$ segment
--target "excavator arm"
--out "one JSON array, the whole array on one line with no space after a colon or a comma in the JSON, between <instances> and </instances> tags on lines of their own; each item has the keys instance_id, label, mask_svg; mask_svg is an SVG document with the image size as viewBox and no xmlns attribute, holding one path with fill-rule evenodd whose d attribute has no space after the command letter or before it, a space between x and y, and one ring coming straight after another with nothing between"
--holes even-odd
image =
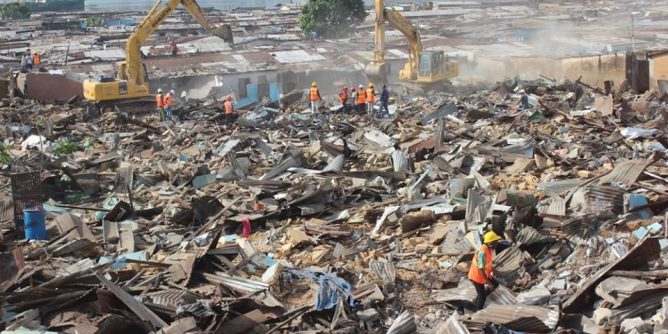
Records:
<instances>
[{"instance_id":1,"label":"excavator arm","mask_svg":"<svg viewBox=\"0 0 668 334\"><path fill-rule=\"evenodd\" d=\"M181 3L200 25L213 34L222 38L227 42L232 42L231 28L227 25L220 29L215 28L206 18L201 8L195 0L166 0L166 5L162 6L164 0L157 0L155 4L146 16L131 35L127 41L126 50L125 73L119 73L121 76L125 74L125 79L129 81L133 81L138 85L144 84L145 79L142 73L142 64L140 48L144 43L176 8Z\"/></svg>"},{"instance_id":2,"label":"excavator arm","mask_svg":"<svg viewBox=\"0 0 668 334\"><path fill-rule=\"evenodd\" d=\"M404 69L400 73L401 78L414 81L417 75L419 57L422 47L419 28L393 8L385 8L383 0L375 0L375 10L376 14L374 44L374 59L372 63L367 66L366 71L367 76L374 81L385 82L386 71L384 58L385 46L385 22L402 33L406 38L408 42L409 60Z\"/></svg>"},{"instance_id":3,"label":"excavator arm","mask_svg":"<svg viewBox=\"0 0 668 334\"><path fill-rule=\"evenodd\" d=\"M408 42L409 53L408 51L409 60L400 76L404 77L409 80L415 80L417 76L419 56L422 51L422 46L419 28L393 8L390 8L385 10L385 18L388 23L403 34L406 38Z\"/></svg>"}]
</instances>

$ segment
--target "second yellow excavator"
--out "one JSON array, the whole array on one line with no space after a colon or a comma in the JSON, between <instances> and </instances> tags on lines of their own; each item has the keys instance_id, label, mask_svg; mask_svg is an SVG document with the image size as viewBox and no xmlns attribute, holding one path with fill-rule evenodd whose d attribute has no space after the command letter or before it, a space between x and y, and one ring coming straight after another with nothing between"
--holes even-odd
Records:
<instances>
[{"instance_id":1,"label":"second yellow excavator","mask_svg":"<svg viewBox=\"0 0 668 334\"><path fill-rule=\"evenodd\" d=\"M419 28L393 8L385 8L383 0L375 0L375 10L376 14L375 29L374 60L366 66L365 72L371 80L379 82L387 82L387 66L384 59L385 47L385 22L399 31L405 36L408 42L408 61L399 73L399 80L422 84L434 84L443 82L459 76L459 62L447 59L443 51L423 51Z\"/></svg>"},{"instance_id":2,"label":"second yellow excavator","mask_svg":"<svg viewBox=\"0 0 668 334\"><path fill-rule=\"evenodd\" d=\"M148 107L154 102L149 96L148 75L145 65L142 61L140 47L158 27L176 8L180 4L193 16L198 23L211 33L229 43L233 43L233 38L231 28L227 23L218 28L214 27L206 18L199 4L194 0L167 0L164 6L162 0L157 0L152 8L128 39L126 45L126 60L118 65L116 78L107 77L85 80L83 85L85 98L90 102L100 111L111 111L117 108L121 110L129 110Z\"/></svg>"}]
</instances>

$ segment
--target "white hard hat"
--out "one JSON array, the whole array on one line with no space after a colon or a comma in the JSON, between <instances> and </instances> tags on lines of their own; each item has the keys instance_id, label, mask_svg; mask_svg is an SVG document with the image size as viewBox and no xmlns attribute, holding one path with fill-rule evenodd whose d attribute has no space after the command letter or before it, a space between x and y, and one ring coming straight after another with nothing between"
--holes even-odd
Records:
<instances>
[{"instance_id":1,"label":"white hard hat","mask_svg":"<svg viewBox=\"0 0 668 334\"><path fill-rule=\"evenodd\" d=\"M364 88L364 86L360 84L358 88Z\"/></svg>"},{"instance_id":2,"label":"white hard hat","mask_svg":"<svg viewBox=\"0 0 668 334\"><path fill-rule=\"evenodd\" d=\"M173 89L172 91L171 89L170 94L175 95L175 91Z\"/></svg>"},{"instance_id":3,"label":"white hard hat","mask_svg":"<svg viewBox=\"0 0 668 334\"><path fill-rule=\"evenodd\" d=\"M162 89L158 89L157 91L158 93L162 93Z\"/></svg>"}]
</instances>

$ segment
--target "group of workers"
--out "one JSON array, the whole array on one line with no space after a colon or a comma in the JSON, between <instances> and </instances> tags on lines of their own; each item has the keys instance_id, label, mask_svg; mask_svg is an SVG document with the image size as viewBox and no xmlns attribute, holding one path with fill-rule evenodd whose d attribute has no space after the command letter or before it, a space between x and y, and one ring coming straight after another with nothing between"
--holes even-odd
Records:
<instances>
[{"instance_id":1,"label":"group of workers","mask_svg":"<svg viewBox=\"0 0 668 334\"><path fill-rule=\"evenodd\" d=\"M31 53L29 48L26 53L21 57L21 68L27 71L32 71L33 67L37 67L41 65L41 57L39 53L35 52Z\"/></svg>"},{"instance_id":2,"label":"group of workers","mask_svg":"<svg viewBox=\"0 0 668 334\"><path fill-rule=\"evenodd\" d=\"M172 120L172 108L173 110L175 92L172 89L168 94L163 94L162 89L158 89L156 97L156 105L158 112L160 121Z\"/></svg>"},{"instance_id":3,"label":"group of workers","mask_svg":"<svg viewBox=\"0 0 668 334\"><path fill-rule=\"evenodd\" d=\"M360 84L356 90L353 86L349 91L348 87L344 87L338 96L344 112L349 112L353 110L360 113L365 111L372 117L375 113L374 106L378 95L374 88L374 84L370 83L367 88ZM379 97L380 104L379 113L380 117L389 117L389 91L386 85L383 85ZM322 100L317 82L313 82L310 89L309 94L311 105L311 111L315 114L318 110L320 101Z\"/></svg>"}]
</instances>

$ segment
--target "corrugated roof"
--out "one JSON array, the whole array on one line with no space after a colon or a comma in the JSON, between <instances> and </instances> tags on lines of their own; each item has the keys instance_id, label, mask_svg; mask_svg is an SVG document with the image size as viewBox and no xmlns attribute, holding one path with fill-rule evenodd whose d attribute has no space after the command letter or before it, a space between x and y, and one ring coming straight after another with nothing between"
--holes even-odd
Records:
<instances>
[{"instance_id":1,"label":"corrugated roof","mask_svg":"<svg viewBox=\"0 0 668 334\"><path fill-rule=\"evenodd\" d=\"M632 186L637 180L644 170L651 162L651 158L647 160L629 160L618 163L612 171L602 177L599 182L600 185L610 184L621 185L625 186L627 188Z\"/></svg>"},{"instance_id":2,"label":"corrugated roof","mask_svg":"<svg viewBox=\"0 0 668 334\"><path fill-rule=\"evenodd\" d=\"M517 304L517 300L515 296L511 290L501 284L499 287L495 289L492 293L488 295L486 301L486 305L496 304L501 305L513 305Z\"/></svg>"},{"instance_id":3,"label":"corrugated roof","mask_svg":"<svg viewBox=\"0 0 668 334\"><path fill-rule=\"evenodd\" d=\"M551 197L541 202L537 207L537 209L540 214L558 216L566 216L566 200L560 197L556 196L557 197Z\"/></svg>"},{"instance_id":4,"label":"corrugated roof","mask_svg":"<svg viewBox=\"0 0 668 334\"><path fill-rule=\"evenodd\" d=\"M541 243L546 243L554 241L554 239L549 233L545 232L541 232L532 227L526 226L516 235L515 241L522 245L531 245Z\"/></svg>"},{"instance_id":5,"label":"corrugated roof","mask_svg":"<svg viewBox=\"0 0 668 334\"><path fill-rule=\"evenodd\" d=\"M546 333L556 328L560 318L560 313L559 311L537 306L517 305L489 305L484 309L475 313L472 317L473 321L485 323L490 322L496 324L503 325L513 330L534 333Z\"/></svg>"},{"instance_id":6,"label":"corrugated roof","mask_svg":"<svg viewBox=\"0 0 668 334\"><path fill-rule=\"evenodd\" d=\"M521 250L515 244L503 251L493 259L494 269L495 274L501 279L509 283L514 281L523 275L524 271L524 256Z\"/></svg>"},{"instance_id":7,"label":"corrugated roof","mask_svg":"<svg viewBox=\"0 0 668 334\"><path fill-rule=\"evenodd\" d=\"M566 192L571 189L578 186L584 182L578 178L574 179L568 179L548 182L540 183L536 185L537 189L543 191L546 196L555 196L560 194Z\"/></svg>"}]
</instances>

